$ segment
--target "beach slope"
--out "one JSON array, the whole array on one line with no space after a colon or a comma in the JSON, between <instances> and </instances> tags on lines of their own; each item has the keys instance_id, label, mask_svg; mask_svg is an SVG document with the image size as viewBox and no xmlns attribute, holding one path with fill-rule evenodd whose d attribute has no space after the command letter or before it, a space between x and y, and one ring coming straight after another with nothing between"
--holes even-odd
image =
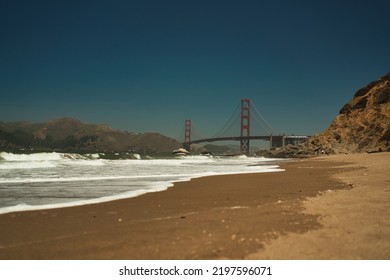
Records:
<instances>
[{"instance_id":1,"label":"beach slope","mask_svg":"<svg viewBox=\"0 0 390 280\"><path fill-rule=\"evenodd\" d=\"M346 189L334 191L330 190L313 198L308 198L303 204L304 211L302 213L306 215L319 215L320 228L302 234L290 233L271 241L257 253L246 256L250 259L363 259L367 260L374 259L390 260L390 153L379 153L375 154L365 154L339 155L311 160L315 166L315 162L344 162L347 167L334 173L333 177L341 180L348 185Z\"/></svg>"},{"instance_id":2,"label":"beach slope","mask_svg":"<svg viewBox=\"0 0 390 280\"><path fill-rule=\"evenodd\" d=\"M373 154L341 155L283 163L284 172L218 176L213 176L177 183L166 191L146 194L138 197L98 204L58 209L0 214L0 259L258 259L390 259L390 176L388 170L390 163L390 153Z\"/></svg>"}]
</instances>

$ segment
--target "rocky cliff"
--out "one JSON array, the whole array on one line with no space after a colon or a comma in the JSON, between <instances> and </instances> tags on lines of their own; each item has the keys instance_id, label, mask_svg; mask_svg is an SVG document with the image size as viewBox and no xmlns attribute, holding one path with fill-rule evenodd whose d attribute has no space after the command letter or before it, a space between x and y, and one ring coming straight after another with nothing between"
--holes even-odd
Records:
<instances>
[{"instance_id":1,"label":"rocky cliff","mask_svg":"<svg viewBox=\"0 0 390 280\"><path fill-rule=\"evenodd\" d=\"M53 150L76 151L93 151L112 152L133 151L139 153L167 153L181 146L179 142L174 139L165 136L158 133L132 133L116 130L106 125L90 124L86 124L71 118L61 118L43 123L18 122L14 123L0 123L0 149L4 150L17 149Z\"/></svg>"},{"instance_id":2,"label":"rocky cliff","mask_svg":"<svg viewBox=\"0 0 390 280\"><path fill-rule=\"evenodd\" d=\"M378 80L372 82L366 86L358 90L350 101L342 107L339 113L328 128L320 134L310 138L306 145L307 149L311 151L323 151L330 154L339 153L350 153L380 151L390 151L390 72Z\"/></svg>"},{"instance_id":3,"label":"rocky cliff","mask_svg":"<svg viewBox=\"0 0 390 280\"><path fill-rule=\"evenodd\" d=\"M357 91L351 100L341 108L338 116L336 116L329 127L321 133L309 138L307 142L299 146L295 146L289 145L282 148L277 148L270 151L264 151L258 152L258 155L263 155L269 157L308 157L323 153L326 154L349 153L371 152L390 151L390 72L378 80L372 82Z\"/></svg>"}]
</instances>

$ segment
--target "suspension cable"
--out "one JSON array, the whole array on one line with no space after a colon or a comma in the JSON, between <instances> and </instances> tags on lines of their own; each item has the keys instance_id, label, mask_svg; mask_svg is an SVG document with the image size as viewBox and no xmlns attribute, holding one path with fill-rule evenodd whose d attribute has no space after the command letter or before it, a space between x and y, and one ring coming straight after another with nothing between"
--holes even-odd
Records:
<instances>
[{"instance_id":1,"label":"suspension cable","mask_svg":"<svg viewBox=\"0 0 390 280\"><path fill-rule=\"evenodd\" d=\"M219 136L223 134L222 132L225 132L231 128L235 122L237 118L237 112L239 108L241 103L238 103L236 107L228 120L220 130L216 133L210 138L217 138L217 136ZM226 128L231 120L232 120L235 115L236 115L236 118L229 127L227 130Z\"/></svg>"},{"instance_id":2,"label":"suspension cable","mask_svg":"<svg viewBox=\"0 0 390 280\"><path fill-rule=\"evenodd\" d=\"M262 121L267 127L272 134L276 134L274 130L263 117L260 113L259 111L254 104L254 103L251 102L252 106L255 110L258 115L258 117L259 115ZM257 119L256 117L254 118ZM253 115L255 116L257 115Z\"/></svg>"},{"instance_id":3,"label":"suspension cable","mask_svg":"<svg viewBox=\"0 0 390 280\"><path fill-rule=\"evenodd\" d=\"M240 115L237 115L233 122L231 122L231 125L223 131L224 132L220 134L213 137L214 138L216 138L216 136L222 136L228 132L235 124L237 124L240 117ZM228 136L230 135L225 135Z\"/></svg>"},{"instance_id":4,"label":"suspension cable","mask_svg":"<svg viewBox=\"0 0 390 280\"><path fill-rule=\"evenodd\" d=\"M191 132L195 139L191 139L191 140L195 140L196 138L199 139L203 139L207 138L205 137L200 133L199 132L192 123L191 126L191 131L193 132Z\"/></svg>"},{"instance_id":5,"label":"suspension cable","mask_svg":"<svg viewBox=\"0 0 390 280\"><path fill-rule=\"evenodd\" d=\"M252 117L260 127L263 130L267 133L275 134L272 132L274 131L271 131L269 127L268 127L260 120L259 119L254 113L252 116Z\"/></svg>"},{"instance_id":6,"label":"suspension cable","mask_svg":"<svg viewBox=\"0 0 390 280\"><path fill-rule=\"evenodd\" d=\"M216 138L221 136L226 133L236 124L240 117L240 114L236 114L239 110L241 102L239 103L238 103L230 117L225 123L223 127L216 133L210 138ZM255 120L261 128L268 132L272 134L276 135L275 131L260 113L256 106L251 101L251 104L257 114L251 114L251 115ZM203 139L207 138L205 137L195 128L193 124L191 125L192 135L192 136L196 136L194 138L198 137L198 139ZM180 134L179 139L181 142L184 138L184 125ZM259 116L261 120L259 120L258 116Z\"/></svg>"},{"instance_id":7,"label":"suspension cable","mask_svg":"<svg viewBox=\"0 0 390 280\"><path fill-rule=\"evenodd\" d=\"M183 125L180 133L178 138L176 138L180 141L178 142L184 142L184 131L185 125Z\"/></svg>"}]
</instances>

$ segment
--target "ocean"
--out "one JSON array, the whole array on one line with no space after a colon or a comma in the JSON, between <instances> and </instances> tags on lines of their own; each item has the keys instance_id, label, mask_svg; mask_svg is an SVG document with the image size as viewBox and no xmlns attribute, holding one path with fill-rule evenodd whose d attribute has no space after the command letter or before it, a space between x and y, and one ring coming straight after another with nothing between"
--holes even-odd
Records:
<instances>
[{"instance_id":1,"label":"ocean","mask_svg":"<svg viewBox=\"0 0 390 280\"><path fill-rule=\"evenodd\" d=\"M20 211L67 207L108 201L136 196L150 192L162 191L172 186L174 182L185 181L199 177L214 175L284 171L273 160L269 159L242 156L230 157L186 156L174 158L157 159L149 158L143 159L138 156L139 159L110 160L100 158L99 154L82 155L78 154L56 153L14 154L0 151L0 214Z\"/></svg>"}]
</instances>

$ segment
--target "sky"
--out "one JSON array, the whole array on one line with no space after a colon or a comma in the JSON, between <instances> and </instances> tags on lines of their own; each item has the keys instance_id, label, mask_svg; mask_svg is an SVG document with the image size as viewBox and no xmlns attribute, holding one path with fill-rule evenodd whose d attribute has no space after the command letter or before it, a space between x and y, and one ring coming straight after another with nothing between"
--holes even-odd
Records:
<instances>
[{"instance_id":1,"label":"sky","mask_svg":"<svg viewBox=\"0 0 390 280\"><path fill-rule=\"evenodd\" d=\"M373 0L369 1L250 1L246 0L232 1L201 0L193 1L154 1L150 0L130 1L109 0L105 1L39 1L0 0L0 122L25 121L41 122L61 117L72 117L88 123L106 124L116 129L134 132L158 132L178 139L183 129L185 119L190 119L198 131L205 136L214 135L225 124L242 98L249 98L276 133L312 135L325 129L358 89L390 72L390 22L388 1Z\"/></svg>"}]
</instances>

